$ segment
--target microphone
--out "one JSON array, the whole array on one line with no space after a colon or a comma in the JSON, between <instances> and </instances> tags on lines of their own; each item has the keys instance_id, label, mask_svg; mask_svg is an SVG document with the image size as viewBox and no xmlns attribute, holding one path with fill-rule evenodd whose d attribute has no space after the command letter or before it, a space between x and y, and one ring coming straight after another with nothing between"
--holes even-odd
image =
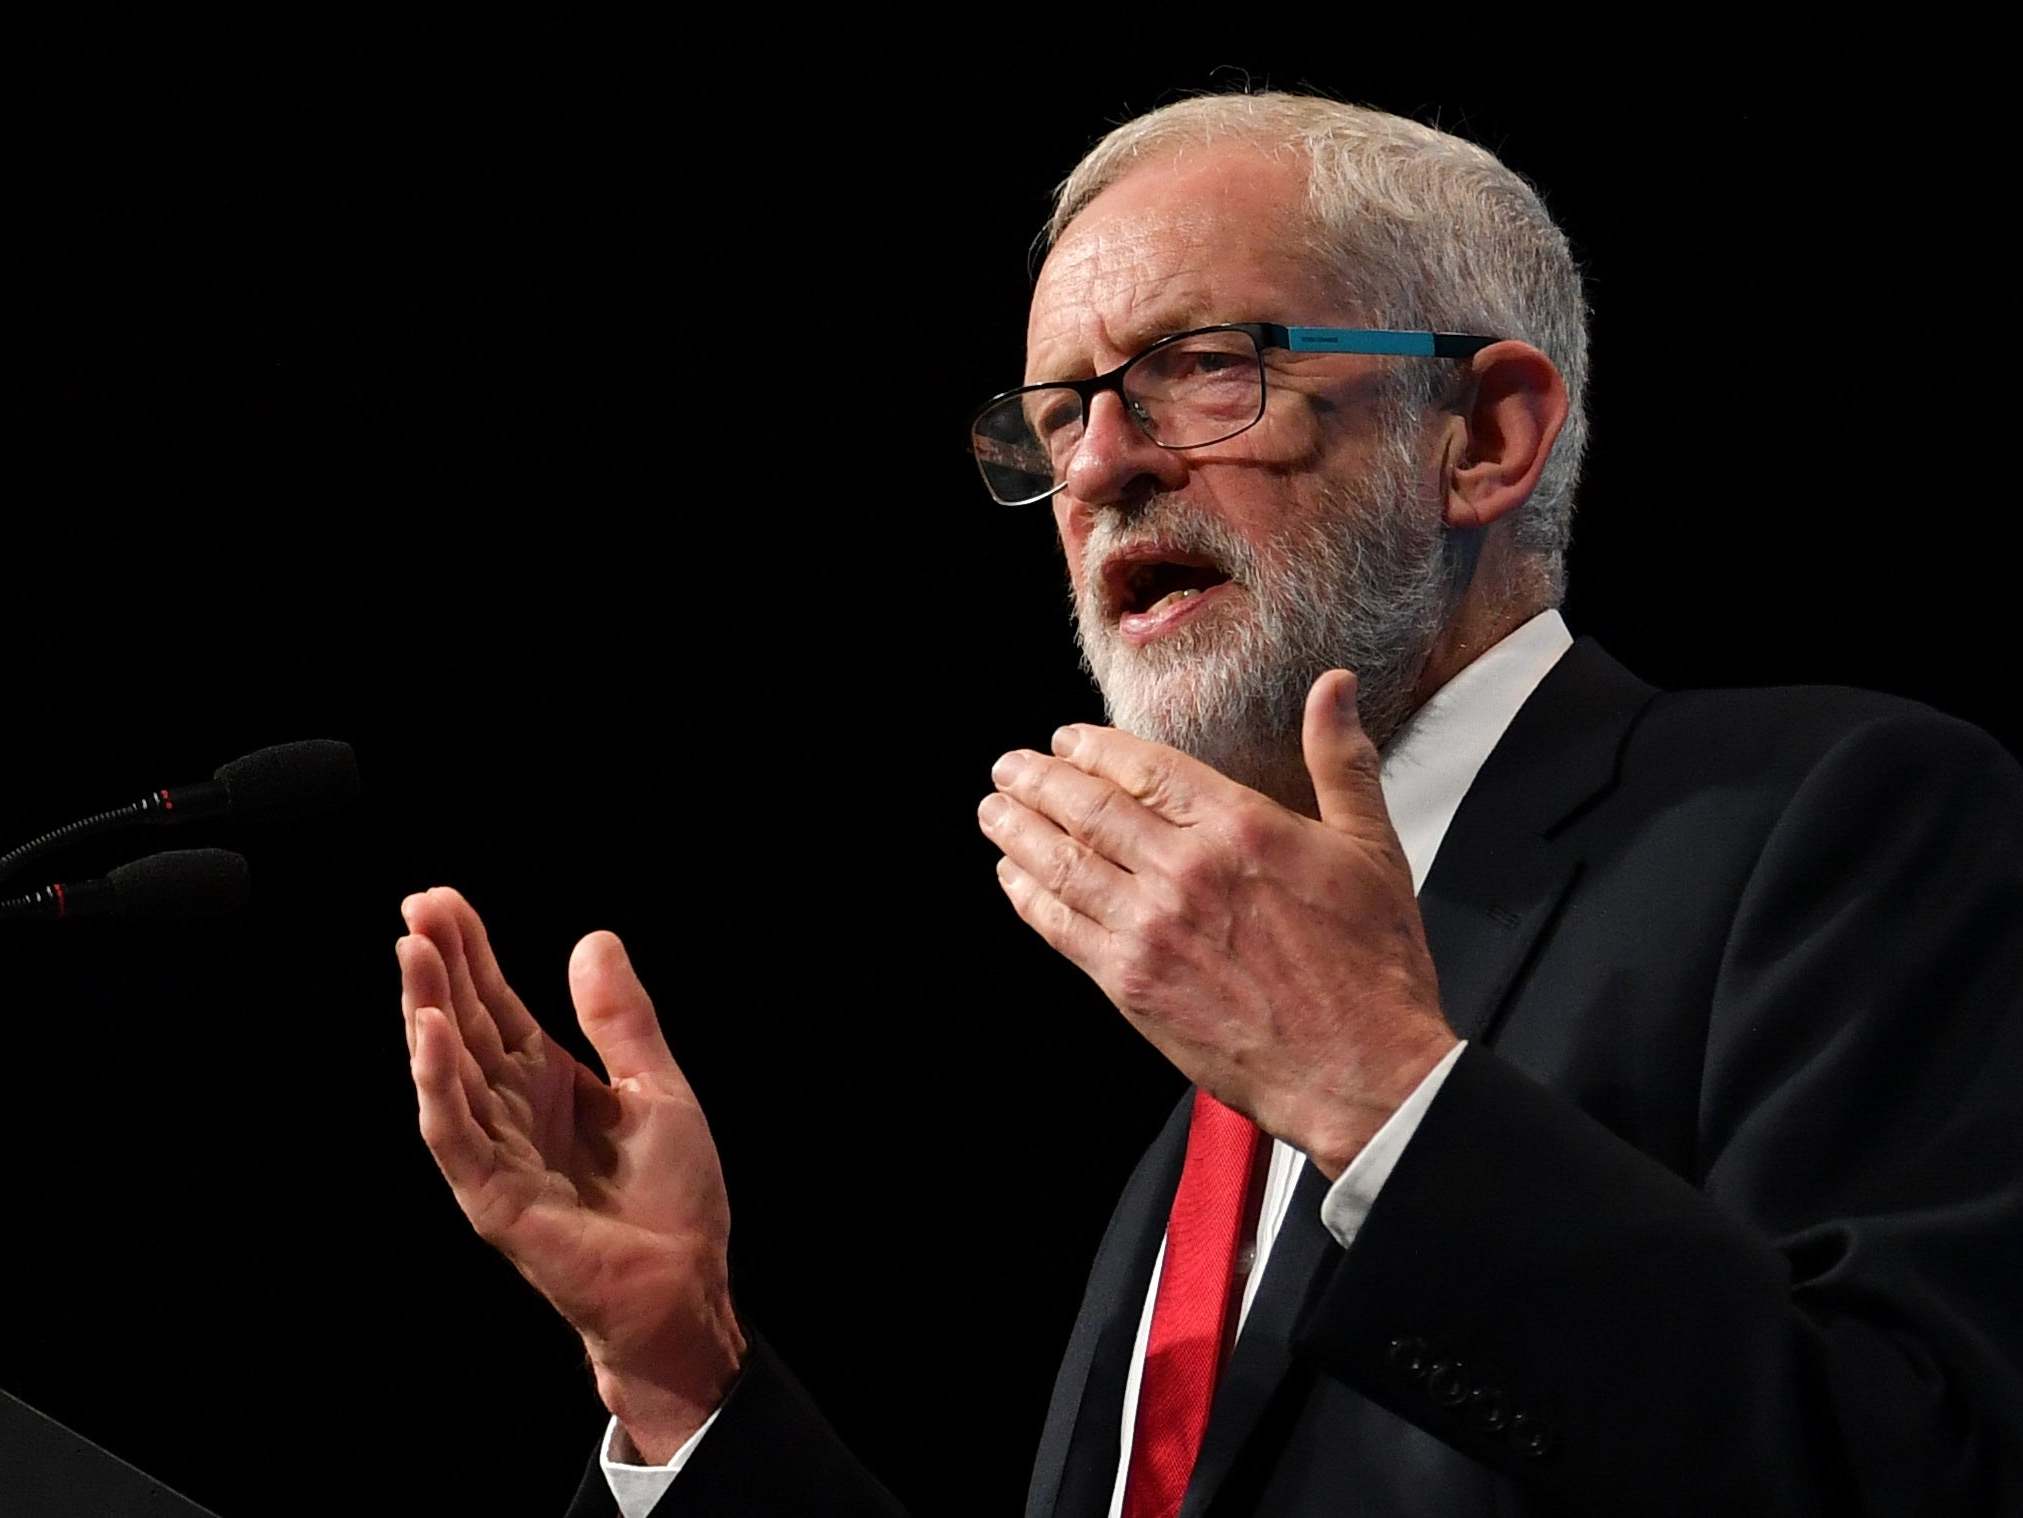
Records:
<instances>
[{"instance_id":1,"label":"microphone","mask_svg":"<svg viewBox=\"0 0 2023 1518\"><path fill-rule=\"evenodd\" d=\"M253 816L326 810L355 798L359 790L355 757L350 745L334 740L307 740L267 747L218 767L212 780L158 791L147 800L160 803L145 816L150 823L165 824L224 815Z\"/></svg>"},{"instance_id":2,"label":"microphone","mask_svg":"<svg viewBox=\"0 0 2023 1518\"><path fill-rule=\"evenodd\" d=\"M0 901L0 920L60 920L89 916L163 920L182 920L226 914L243 906L249 895L249 868L243 855L219 849L195 849L157 853L115 868L104 877L50 885L28 895Z\"/></svg>"},{"instance_id":3,"label":"microphone","mask_svg":"<svg viewBox=\"0 0 2023 1518\"><path fill-rule=\"evenodd\" d=\"M356 761L350 745L334 740L307 740L268 747L218 767L212 779L155 791L140 800L101 812L54 830L0 856L0 881L7 878L33 857L116 829L140 824L167 825L228 815L247 817L309 813L333 808L355 798L359 789Z\"/></svg>"}]
</instances>

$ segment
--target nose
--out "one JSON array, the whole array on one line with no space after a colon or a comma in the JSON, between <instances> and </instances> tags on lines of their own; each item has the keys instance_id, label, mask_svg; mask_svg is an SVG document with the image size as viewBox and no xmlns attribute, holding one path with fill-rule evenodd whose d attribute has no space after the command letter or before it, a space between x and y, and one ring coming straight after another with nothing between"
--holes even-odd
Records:
<instances>
[{"instance_id":1,"label":"nose","mask_svg":"<svg viewBox=\"0 0 2023 1518\"><path fill-rule=\"evenodd\" d=\"M1123 397L1113 390L1095 395L1089 405L1083 435L1068 466L1064 493L1087 506L1128 505L1153 494L1178 489L1185 481L1188 465L1178 452L1158 447L1130 415Z\"/></svg>"}]
</instances>

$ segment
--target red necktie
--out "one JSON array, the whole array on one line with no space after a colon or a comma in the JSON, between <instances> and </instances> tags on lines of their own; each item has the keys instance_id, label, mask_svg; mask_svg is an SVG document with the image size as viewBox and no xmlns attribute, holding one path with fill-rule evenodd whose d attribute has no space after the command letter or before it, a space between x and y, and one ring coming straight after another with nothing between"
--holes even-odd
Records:
<instances>
[{"instance_id":1,"label":"red necktie","mask_svg":"<svg viewBox=\"0 0 2023 1518\"><path fill-rule=\"evenodd\" d=\"M1236 1261L1254 1202L1253 1183L1261 1177L1265 1137L1249 1119L1197 1089L1181 1178L1169 1217L1164 1258L1143 1367L1123 1518L1169 1518L1179 1507L1204 1436L1216 1381L1231 1341L1236 1317Z\"/></svg>"}]
</instances>

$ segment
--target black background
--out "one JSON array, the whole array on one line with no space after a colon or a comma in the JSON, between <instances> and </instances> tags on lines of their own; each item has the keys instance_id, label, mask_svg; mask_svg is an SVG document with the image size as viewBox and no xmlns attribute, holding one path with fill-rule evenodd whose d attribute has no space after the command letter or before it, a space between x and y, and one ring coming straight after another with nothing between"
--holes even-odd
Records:
<instances>
[{"instance_id":1,"label":"black background","mask_svg":"<svg viewBox=\"0 0 2023 1518\"><path fill-rule=\"evenodd\" d=\"M152 846L225 844L251 858L257 899L239 918L172 929L91 924L7 928L3 1385L227 1515L374 1501L398 1471L401 1510L557 1512L602 1423L572 1336L466 1228L415 1135L392 952L404 892L454 882L485 912L509 974L554 1029L574 1039L562 971L574 940L597 926L623 934L715 1126L734 1196L738 1294L867 1460L920 1512L1014 1511L1087 1261L1121 1181L1181 1082L1002 902L972 816L996 754L1101 711L1075 666L1049 520L988 503L961 442L969 407L1019 377L1029 247L1052 185L1105 124L1231 71L994 68L988 51L959 68L633 72L578 56L307 87L297 63L276 61L257 88L121 89L84 71L34 123L25 157L22 303L35 330L8 518L11 710L0 846L277 740L338 735L357 746L367 798L337 818L131 837L66 856L63 873L88 876ZM1960 86L1934 106L1832 73L1693 74L1668 87L1499 88L1245 58L1257 83L1315 83L1483 140L1541 186L1592 277L1595 422L1565 613L1646 678L1671 686L1831 681L1902 692L2023 742L2010 668L2014 512L2006 354L2013 279L1980 215L2000 113Z\"/></svg>"}]
</instances>

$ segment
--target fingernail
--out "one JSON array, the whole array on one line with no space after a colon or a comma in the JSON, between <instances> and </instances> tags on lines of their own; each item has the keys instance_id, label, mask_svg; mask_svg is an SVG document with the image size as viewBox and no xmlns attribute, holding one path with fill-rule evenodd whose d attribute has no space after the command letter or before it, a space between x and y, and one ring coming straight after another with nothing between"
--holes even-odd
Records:
<instances>
[{"instance_id":1,"label":"fingernail","mask_svg":"<svg viewBox=\"0 0 2023 1518\"><path fill-rule=\"evenodd\" d=\"M1359 720L1359 713L1357 705L1358 683L1352 673L1350 678L1338 684L1336 702L1342 714L1352 720Z\"/></svg>"},{"instance_id":2,"label":"fingernail","mask_svg":"<svg viewBox=\"0 0 2023 1518\"><path fill-rule=\"evenodd\" d=\"M1073 752L1079 741L1079 730L1072 726L1064 726L1057 729L1052 736L1052 751L1058 755L1065 757Z\"/></svg>"},{"instance_id":3,"label":"fingernail","mask_svg":"<svg viewBox=\"0 0 2023 1518\"><path fill-rule=\"evenodd\" d=\"M1000 785L1010 784L1025 767L1025 759L1017 752L1008 752L999 759L993 767L991 772L993 780Z\"/></svg>"},{"instance_id":4,"label":"fingernail","mask_svg":"<svg viewBox=\"0 0 2023 1518\"><path fill-rule=\"evenodd\" d=\"M978 812L980 820L987 826L995 826L1008 811L1010 804L1003 795L993 794L983 799L979 806Z\"/></svg>"}]
</instances>

